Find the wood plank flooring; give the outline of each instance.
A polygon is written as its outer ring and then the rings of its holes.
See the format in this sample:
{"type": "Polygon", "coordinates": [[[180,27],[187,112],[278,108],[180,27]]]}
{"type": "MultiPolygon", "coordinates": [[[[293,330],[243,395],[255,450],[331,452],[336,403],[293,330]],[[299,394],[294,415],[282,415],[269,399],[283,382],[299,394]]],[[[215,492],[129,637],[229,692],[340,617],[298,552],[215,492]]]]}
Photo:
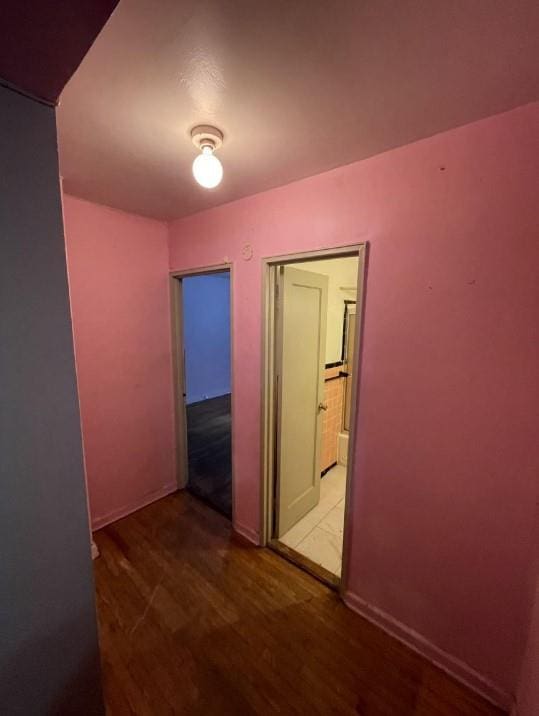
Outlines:
{"type": "Polygon", "coordinates": [[[335,593],[270,550],[250,547],[233,535],[229,521],[186,492],[173,494],[94,534],[102,556],[94,562],[104,687],[109,716],[187,714],[248,716],[254,714],[308,715],[351,714],[366,716],[476,716],[502,713],[344,606],[335,593]]]}
{"type": "Polygon", "coordinates": [[[188,489],[228,518],[232,518],[232,476],[231,453],[231,396],[229,394],[187,405],[186,409],[187,419],[188,459],[188,489]]]}

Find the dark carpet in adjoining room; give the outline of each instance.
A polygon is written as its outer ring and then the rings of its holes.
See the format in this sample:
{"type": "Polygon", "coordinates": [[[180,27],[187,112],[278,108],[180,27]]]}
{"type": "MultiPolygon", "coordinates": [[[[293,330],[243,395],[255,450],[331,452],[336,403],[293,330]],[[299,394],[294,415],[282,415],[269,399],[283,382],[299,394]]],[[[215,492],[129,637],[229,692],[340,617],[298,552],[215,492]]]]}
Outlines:
{"type": "Polygon", "coordinates": [[[190,492],[230,519],[232,515],[232,478],[231,455],[231,396],[229,394],[187,405],[187,416],[188,455],[189,469],[188,488],[190,492]]]}

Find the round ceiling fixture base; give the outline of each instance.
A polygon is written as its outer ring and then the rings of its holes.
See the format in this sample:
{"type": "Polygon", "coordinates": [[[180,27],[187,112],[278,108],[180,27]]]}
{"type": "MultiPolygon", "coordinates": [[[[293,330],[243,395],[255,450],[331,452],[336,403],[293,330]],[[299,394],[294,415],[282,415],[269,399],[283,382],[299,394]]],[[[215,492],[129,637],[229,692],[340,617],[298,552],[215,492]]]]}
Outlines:
{"type": "Polygon", "coordinates": [[[201,125],[194,127],[191,131],[191,138],[195,146],[199,149],[205,146],[211,146],[214,150],[219,148],[222,144],[223,140],[223,133],[218,129],[209,125],[201,125]]]}

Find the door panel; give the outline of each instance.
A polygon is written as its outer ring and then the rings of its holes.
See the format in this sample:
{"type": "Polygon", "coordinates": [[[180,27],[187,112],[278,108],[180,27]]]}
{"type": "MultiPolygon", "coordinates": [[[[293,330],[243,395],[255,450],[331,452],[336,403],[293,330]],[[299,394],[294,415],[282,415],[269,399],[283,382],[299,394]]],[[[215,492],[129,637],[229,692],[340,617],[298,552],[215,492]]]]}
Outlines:
{"type": "Polygon", "coordinates": [[[276,531],[279,538],[310,510],[318,504],[320,493],[320,452],[322,419],[320,406],[323,400],[324,374],[326,341],[327,297],[328,278],[323,275],[286,266],[280,269],[279,280],[277,360],[278,386],[276,531]]]}

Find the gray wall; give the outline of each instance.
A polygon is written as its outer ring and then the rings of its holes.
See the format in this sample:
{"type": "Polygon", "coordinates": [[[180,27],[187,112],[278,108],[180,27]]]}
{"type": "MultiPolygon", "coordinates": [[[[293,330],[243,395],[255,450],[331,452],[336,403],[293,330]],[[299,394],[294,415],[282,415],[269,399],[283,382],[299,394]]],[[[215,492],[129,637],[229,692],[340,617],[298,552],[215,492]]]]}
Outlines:
{"type": "Polygon", "coordinates": [[[87,716],[103,713],[101,693],[88,527],[61,210],[54,110],[0,86],[0,711],[5,715],[74,714],[87,716]]]}

